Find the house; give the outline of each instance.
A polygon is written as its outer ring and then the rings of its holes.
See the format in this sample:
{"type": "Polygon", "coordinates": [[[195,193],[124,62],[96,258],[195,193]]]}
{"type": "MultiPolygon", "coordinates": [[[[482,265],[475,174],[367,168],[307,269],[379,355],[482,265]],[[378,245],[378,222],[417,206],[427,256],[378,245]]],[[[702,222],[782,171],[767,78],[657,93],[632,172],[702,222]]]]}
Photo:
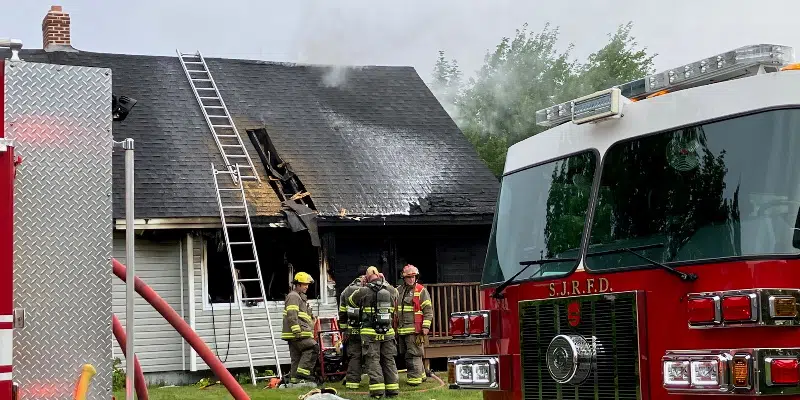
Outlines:
{"type": "MultiPolygon", "coordinates": [[[[360,264],[376,265],[388,276],[399,280],[399,271],[406,262],[419,266],[425,284],[433,284],[444,304],[454,282],[476,299],[499,183],[412,67],[333,67],[232,59],[206,58],[207,64],[261,180],[246,183],[246,194],[268,300],[246,308],[246,313],[270,313],[275,337],[280,337],[282,304],[293,272],[306,271],[318,278],[310,293],[318,316],[336,313],[338,292],[353,279],[360,264]],[[310,229],[295,231],[288,222],[295,215],[283,200],[315,211],[310,229]]],[[[68,14],[54,6],[43,19],[43,49],[21,51],[23,61],[111,68],[114,94],[138,101],[125,120],[113,123],[114,140],[135,140],[135,199],[136,273],[165,299],[195,330],[229,368],[248,366],[242,330],[233,296],[230,270],[211,167],[225,170],[225,163],[178,57],[97,53],[78,50],[71,45],[68,14]]],[[[136,299],[136,352],[149,381],[177,382],[188,373],[209,369],[182,339],[143,299],[136,299]]],[[[113,256],[125,264],[124,162],[120,151],[113,157],[113,256]]],[[[275,364],[270,340],[251,340],[251,347],[262,366],[275,364]]],[[[124,284],[114,280],[113,310],[125,325],[124,284]]],[[[448,311],[469,305],[449,301],[449,308],[438,308],[434,332],[444,338],[448,311]]],[[[248,334],[265,338],[269,327],[248,325],[248,334]]],[[[278,357],[288,365],[288,347],[278,339],[278,357]]],[[[115,356],[123,357],[114,343],[115,356]]]]}

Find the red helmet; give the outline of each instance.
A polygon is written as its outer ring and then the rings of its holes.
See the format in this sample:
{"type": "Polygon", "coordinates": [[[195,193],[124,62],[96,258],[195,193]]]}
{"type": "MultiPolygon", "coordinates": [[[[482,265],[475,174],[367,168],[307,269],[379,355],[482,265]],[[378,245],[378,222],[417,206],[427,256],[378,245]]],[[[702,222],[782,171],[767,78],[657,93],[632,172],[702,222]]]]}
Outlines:
{"type": "Polygon", "coordinates": [[[405,278],[405,277],[414,276],[418,276],[419,274],[419,270],[414,265],[408,264],[403,268],[402,272],[402,276],[405,278]]]}

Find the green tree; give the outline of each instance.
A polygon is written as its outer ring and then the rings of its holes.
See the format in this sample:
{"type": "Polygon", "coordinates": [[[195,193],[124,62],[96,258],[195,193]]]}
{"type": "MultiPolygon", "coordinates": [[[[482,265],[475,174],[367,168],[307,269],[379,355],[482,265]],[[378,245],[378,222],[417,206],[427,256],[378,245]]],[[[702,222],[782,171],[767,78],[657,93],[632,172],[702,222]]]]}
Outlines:
{"type": "Polygon", "coordinates": [[[444,52],[439,51],[439,58],[434,68],[434,79],[429,85],[492,171],[498,176],[502,174],[507,148],[515,143],[545,130],[535,124],[535,112],[543,108],[644,76],[651,71],[654,57],[647,54],[645,49],[640,49],[631,34],[631,23],[619,27],[605,46],[590,56],[584,65],[571,59],[572,44],[562,51],[557,48],[558,30],[547,25],[538,33],[529,32],[527,24],[517,31],[513,38],[504,37],[493,51],[486,54],[483,67],[467,82],[463,82],[455,60],[447,61],[444,52]]]}
{"type": "Polygon", "coordinates": [[[439,51],[439,57],[434,67],[433,78],[429,85],[432,91],[443,106],[451,116],[452,118],[457,119],[458,117],[456,104],[459,98],[462,86],[462,74],[456,60],[447,60],[443,51],[439,51]]]}

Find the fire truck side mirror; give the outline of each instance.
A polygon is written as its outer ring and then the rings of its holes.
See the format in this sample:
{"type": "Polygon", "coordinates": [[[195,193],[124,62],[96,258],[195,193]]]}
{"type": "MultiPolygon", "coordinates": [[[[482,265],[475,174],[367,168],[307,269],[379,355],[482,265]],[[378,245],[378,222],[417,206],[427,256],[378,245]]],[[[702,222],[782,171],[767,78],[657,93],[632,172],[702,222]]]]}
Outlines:
{"type": "Polygon", "coordinates": [[[117,96],[112,93],[112,115],[114,121],[121,121],[125,120],[128,114],[138,101],[136,99],[126,96],[117,96]]]}

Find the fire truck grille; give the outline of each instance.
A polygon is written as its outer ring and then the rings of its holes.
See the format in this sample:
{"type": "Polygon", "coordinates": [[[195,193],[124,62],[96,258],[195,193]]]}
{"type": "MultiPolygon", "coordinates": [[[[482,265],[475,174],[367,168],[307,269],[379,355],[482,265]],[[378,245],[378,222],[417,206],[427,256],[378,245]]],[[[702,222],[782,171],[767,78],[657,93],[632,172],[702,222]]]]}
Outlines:
{"type": "MultiPolygon", "coordinates": [[[[527,301],[519,303],[521,339],[522,387],[524,400],[572,399],[579,400],[609,399],[630,400],[640,399],[640,386],[638,356],[637,300],[635,293],[623,293],[570,298],[527,301]],[[551,342],[557,335],[566,335],[581,343],[580,336],[594,348],[594,356],[584,360],[584,371],[578,364],[572,382],[559,383],[550,375],[547,358],[549,346],[551,355],[558,354],[558,347],[567,342],[562,337],[551,346],[551,342]],[[587,377],[585,369],[590,370],[587,377]]],[[[564,367],[574,367],[568,347],[562,354],[570,356],[559,364],[558,357],[551,357],[552,367],[560,381],[565,381],[564,367]]]]}

